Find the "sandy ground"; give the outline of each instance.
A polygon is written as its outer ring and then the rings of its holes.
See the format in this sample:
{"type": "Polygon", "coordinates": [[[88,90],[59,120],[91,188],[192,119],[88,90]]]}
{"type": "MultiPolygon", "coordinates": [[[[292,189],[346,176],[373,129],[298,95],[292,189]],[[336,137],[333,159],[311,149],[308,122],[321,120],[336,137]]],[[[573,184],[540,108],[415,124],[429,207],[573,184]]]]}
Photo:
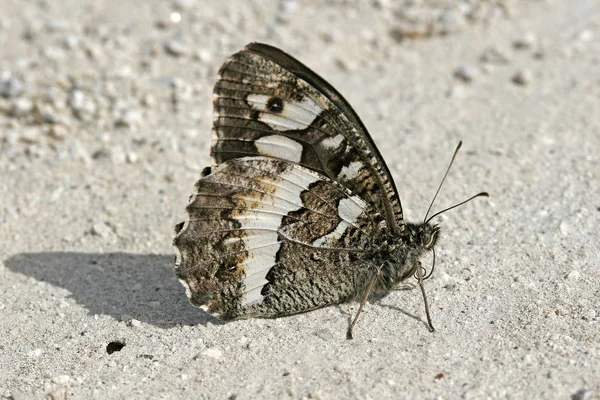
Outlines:
{"type": "Polygon", "coordinates": [[[0,397],[9,399],[170,398],[259,398],[600,399],[600,287],[598,227],[600,219],[600,5],[597,0],[513,2],[428,2],[406,9],[391,1],[282,2],[158,1],[0,1],[0,397]],[[350,342],[345,339],[346,324],[358,305],[349,304],[276,320],[243,320],[223,324],[188,304],[183,289],[173,276],[172,228],[184,218],[184,206],[202,167],[207,165],[212,115],[211,92],[218,67],[227,56],[254,40],[271,43],[295,55],[337,87],[361,115],[391,168],[409,221],[421,219],[459,139],[464,147],[440,195],[437,209],[487,189],[492,195],[437,218],[443,227],[436,272],[426,284],[436,333],[426,330],[421,296],[414,285],[367,306],[350,342]]]}

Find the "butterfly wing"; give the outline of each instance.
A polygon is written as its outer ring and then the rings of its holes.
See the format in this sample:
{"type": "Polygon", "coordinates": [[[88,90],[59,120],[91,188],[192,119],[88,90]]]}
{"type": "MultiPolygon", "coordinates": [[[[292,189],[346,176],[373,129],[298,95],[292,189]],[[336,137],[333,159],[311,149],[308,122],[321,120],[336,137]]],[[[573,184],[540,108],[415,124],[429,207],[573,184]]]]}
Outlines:
{"type": "Polygon", "coordinates": [[[373,141],[360,119],[344,98],[328,83],[297,60],[278,49],[265,44],[253,43],[234,55],[221,67],[218,80],[214,89],[214,106],[215,114],[211,155],[215,166],[235,158],[250,156],[267,156],[294,162],[320,173],[348,188],[351,192],[374,204],[378,210],[383,210],[385,222],[391,230],[402,230],[404,224],[400,199],[388,169],[373,141]]]}
{"type": "Polygon", "coordinates": [[[257,316],[268,317],[292,314],[346,301],[356,296],[374,270],[365,253],[379,231],[378,225],[381,218],[374,206],[322,174],[289,161],[268,157],[247,157],[232,159],[223,163],[197,182],[196,191],[187,207],[189,219],[179,230],[174,241],[178,254],[175,272],[186,288],[192,304],[207,306],[210,311],[229,318],[257,316]]]}

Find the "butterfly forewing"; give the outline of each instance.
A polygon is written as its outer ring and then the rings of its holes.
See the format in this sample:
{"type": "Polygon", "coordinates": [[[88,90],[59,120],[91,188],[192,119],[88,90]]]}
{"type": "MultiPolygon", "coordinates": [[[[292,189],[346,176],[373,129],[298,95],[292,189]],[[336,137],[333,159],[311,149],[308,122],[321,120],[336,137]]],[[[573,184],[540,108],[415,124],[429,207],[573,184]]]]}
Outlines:
{"type": "Polygon", "coordinates": [[[360,119],[341,95],[329,84],[297,60],[278,49],[267,45],[254,43],[234,55],[222,66],[214,91],[214,103],[215,115],[211,153],[215,166],[232,159],[249,156],[267,156],[290,161],[316,171],[345,186],[353,193],[373,204],[383,215],[383,224],[393,229],[402,229],[403,223],[402,209],[396,189],[387,167],[360,119]]]}
{"type": "Polygon", "coordinates": [[[374,206],[323,175],[292,162],[266,157],[248,157],[228,160],[196,184],[196,191],[187,208],[189,220],[179,231],[174,242],[179,251],[175,272],[186,286],[192,302],[206,305],[211,311],[231,317],[287,315],[345,301],[354,296],[358,286],[371,271],[360,266],[365,260],[365,250],[378,232],[378,222],[381,218],[374,206]],[[303,281],[310,289],[298,283],[303,281]]]}

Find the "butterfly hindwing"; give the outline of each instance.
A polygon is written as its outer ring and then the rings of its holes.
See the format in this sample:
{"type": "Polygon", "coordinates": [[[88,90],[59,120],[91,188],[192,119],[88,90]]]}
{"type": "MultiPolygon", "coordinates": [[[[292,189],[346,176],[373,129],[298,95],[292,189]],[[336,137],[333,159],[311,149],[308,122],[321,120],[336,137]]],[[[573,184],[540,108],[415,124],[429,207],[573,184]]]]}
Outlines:
{"type": "Polygon", "coordinates": [[[211,152],[214,166],[232,159],[249,156],[267,156],[294,162],[320,173],[341,184],[382,211],[384,223],[392,229],[402,229],[403,222],[402,209],[398,195],[389,171],[362,122],[344,98],[329,84],[297,60],[278,49],[264,44],[252,43],[243,50],[235,54],[221,67],[214,91],[214,104],[215,114],[211,152]]]}
{"type": "Polygon", "coordinates": [[[189,218],[186,224],[180,227],[174,242],[180,253],[175,269],[177,275],[184,284],[193,303],[206,305],[210,311],[229,317],[261,316],[266,317],[297,313],[341,302],[353,297],[367,274],[373,274],[364,261],[365,251],[377,233],[379,216],[373,206],[325,176],[292,162],[266,157],[248,157],[227,160],[197,182],[196,191],[187,207],[189,218]],[[310,291],[300,283],[310,286],[310,291]]]}

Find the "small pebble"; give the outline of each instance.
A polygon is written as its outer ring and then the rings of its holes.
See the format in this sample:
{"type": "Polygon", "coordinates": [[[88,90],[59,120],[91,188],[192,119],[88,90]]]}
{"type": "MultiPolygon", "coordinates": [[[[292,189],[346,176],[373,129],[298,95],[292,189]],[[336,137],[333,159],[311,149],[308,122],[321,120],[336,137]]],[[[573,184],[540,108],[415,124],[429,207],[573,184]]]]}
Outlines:
{"type": "Polygon", "coordinates": [[[54,19],[46,23],[44,27],[47,32],[51,34],[56,33],[68,31],[70,27],[68,22],[64,20],[56,20],[54,19]]]}
{"type": "Polygon", "coordinates": [[[41,52],[42,56],[50,61],[57,62],[63,61],[65,58],[65,51],[61,48],[50,46],[45,46],[47,47],[42,47],[42,51],[41,52]]]}
{"type": "Polygon", "coordinates": [[[24,40],[31,41],[35,39],[36,39],[40,32],[41,28],[41,27],[39,23],[33,23],[30,25],[25,27],[24,33],[23,33],[22,37],[24,40]]]}
{"type": "Polygon", "coordinates": [[[534,47],[537,42],[537,38],[533,32],[528,32],[523,35],[523,36],[518,38],[514,40],[513,44],[513,48],[521,50],[528,49],[534,47]]]}
{"type": "Polygon", "coordinates": [[[53,203],[60,199],[64,190],[62,187],[59,187],[52,192],[49,198],[50,203],[53,203]]]}
{"type": "Polygon", "coordinates": [[[275,15],[276,21],[282,24],[288,23],[291,19],[298,5],[296,0],[284,0],[278,2],[278,7],[275,15]]]}
{"type": "Polygon", "coordinates": [[[512,82],[520,86],[524,86],[528,85],[531,81],[533,77],[531,71],[527,70],[519,70],[511,78],[512,82]]]}
{"type": "Polygon", "coordinates": [[[472,82],[476,76],[476,74],[477,74],[475,69],[471,67],[462,65],[454,69],[453,73],[454,77],[463,82],[468,83],[472,82]]]}
{"type": "Polygon", "coordinates": [[[85,95],[84,94],[81,90],[77,89],[74,89],[70,91],[68,101],[68,105],[74,110],[78,110],[82,108],[85,99],[85,95]]]}
{"type": "Polygon", "coordinates": [[[488,47],[483,53],[480,57],[481,61],[492,64],[499,65],[505,65],[510,63],[510,58],[502,51],[495,47],[488,47]]]}
{"type": "Polygon", "coordinates": [[[532,53],[532,57],[537,60],[539,60],[543,59],[546,55],[545,49],[539,48],[532,53]]]}
{"type": "Polygon", "coordinates": [[[79,43],[79,38],[76,36],[70,35],[68,35],[63,38],[62,43],[64,48],[67,49],[72,49],[76,47],[79,43]]]}
{"type": "Polygon", "coordinates": [[[170,22],[176,24],[180,22],[181,22],[182,17],[180,13],[178,12],[172,12],[171,14],[170,12],[169,18],[170,22]]]}
{"type": "Polygon", "coordinates": [[[34,106],[32,101],[26,98],[19,98],[14,101],[13,100],[11,114],[16,117],[22,117],[30,114],[34,106]]]}
{"type": "Polygon", "coordinates": [[[592,40],[593,38],[593,32],[590,30],[585,30],[581,32],[580,31],[578,39],[583,42],[588,42],[592,40]]]}
{"type": "Polygon", "coordinates": [[[89,59],[94,61],[98,63],[104,59],[104,51],[102,47],[98,44],[96,43],[86,43],[84,50],[85,54],[89,59]]]}
{"type": "Polygon", "coordinates": [[[57,140],[64,140],[67,136],[68,131],[66,127],[59,125],[52,125],[48,128],[47,132],[47,135],[51,138],[57,140]]]}
{"type": "Polygon", "coordinates": [[[207,348],[200,353],[200,356],[204,357],[215,358],[213,359],[218,359],[222,358],[222,353],[220,349],[216,348],[207,348]]]}
{"type": "Polygon", "coordinates": [[[579,390],[575,393],[570,396],[571,400],[591,400],[593,392],[585,388],[579,390]]]}
{"type": "Polygon", "coordinates": [[[154,22],[154,25],[157,29],[164,30],[168,28],[170,24],[169,25],[170,20],[167,20],[159,19],[154,22]]]}
{"type": "Polygon", "coordinates": [[[172,173],[166,173],[164,176],[165,181],[168,183],[173,183],[175,180],[175,175],[172,173]]]}
{"type": "Polygon", "coordinates": [[[141,102],[141,104],[146,107],[151,107],[155,105],[156,104],[156,100],[154,96],[150,94],[146,94],[142,97],[141,102]]]}
{"type": "Polygon", "coordinates": [[[29,357],[36,358],[40,357],[43,354],[43,350],[39,348],[36,349],[28,353],[29,357]]]}
{"type": "Polygon", "coordinates": [[[452,12],[443,12],[439,19],[440,29],[439,27],[439,32],[444,35],[456,32],[462,31],[466,25],[467,27],[467,20],[466,16],[458,13],[452,12]]]}
{"type": "Polygon", "coordinates": [[[209,49],[201,49],[197,51],[195,57],[202,62],[208,63],[209,62],[212,60],[212,55],[209,49]]]}
{"type": "Polygon", "coordinates": [[[451,98],[456,98],[458,99],[466,97],[467,93],[466,89],[465,89],[464,85],[454,85],[447,91],[446,95],[451,98]]]}
{"type": "Polygon", "coordinates": [[[84,121],[88,121],[92,119],[96,113],[97,109],[96,105],[93,101],[89,100],[87,101],[86,101],[83,108],[76,113],[76,115],[79,119],[84,121]]]}
{"type": "Polygon", "coordinates": [[[138,157],[136,153],[134,152],[128,152],[126,156],[126,161],[131,164],[133,164],[137,162],[138,161],[138,157]]]}
{"type": "Polygon", "coordinates": [[[248,337],[244,336],[242,336],[238,339],[238,343],[243,347],[245,347],[249,342],[249,341],[248,337]]]}
{"type": "Polygon", "coordinates": [[[572,281],[577,281],[580,279],[581,275],[579,271],[575,270],[572,270],[566,277],[566,279],[572,281]]]}
{"type": "Polygon", "coordinates": [[[342,71],[347,72],[356,70],[358,66],[357,67],[356,63],[351,62],[351,60],[342,58],[336,58],[334,61],[335,65],[342,71]]]}
{"type": "Polygon", "coordinates": [[[110,158],[111,153],[110,152],[110,151],[104,148],[101,148],[97,150],[92,154],[91,158],[95,160],[102,160],[110,158]]]}
{"type": "Polygon", "coordinates": [[[456,291],[458,288],[458,284],[454,283],[449,283],[444,286],[444,288],[450,291],[456,291]]]}
{"type": "Polygon", "coordinates": [[[175,40],[169,40],[164,44],[164,48],[167,53],[173,56],[174,56],[178,57],[183,56],[189,53],[189,48],[179,41],[175,40]]]}
{"type": "Polygon", "coordinates": [[[572,232],[572,228],[570,224],[568,222],[564,221],[563,221],[559,224],[559,228],[560,232],[564,235],[568,235],[572,232]]]}
{"type": "Polygon", "coordinates": [[[40,124],[53,124],[57,122],[57,117],[55,112],[53,108],[50,104],[42,103],[36,103],[35,105],[36,117],[36,121],[40,124]]]}
{"type": "Polygon", "coordinates": [[[142,114],[141,110],[132,109],[130,110],[126,110],[121,116],[121,117],[116,120],[115,125],[118,127],[130,127],[134,126],[140,122],[142,118],[142,114]]]}
{"type": "Polygon", "coordinates": [[[8,77],[0,80],[0,96],[7,98],[12,98],[17,96],[23,92],[23,83],[18,79],[14,77],[8,77]]]}
{"type": "Polygon", "coordinates": [[[591,308],[587,308],[582,311],[582,315],[584,319],[589,321],[595,319],[597,315],[597,311],[595,309],[591,308]]]}
{"type": "Polygon", "coordinates": [[[106,239],[106,238],[110,237],[112,233],[112,230],[106,223],[103,222],[99,223],[95,223],[92,227],[91,233],[94,235],[99,236],[106,239]]]}

